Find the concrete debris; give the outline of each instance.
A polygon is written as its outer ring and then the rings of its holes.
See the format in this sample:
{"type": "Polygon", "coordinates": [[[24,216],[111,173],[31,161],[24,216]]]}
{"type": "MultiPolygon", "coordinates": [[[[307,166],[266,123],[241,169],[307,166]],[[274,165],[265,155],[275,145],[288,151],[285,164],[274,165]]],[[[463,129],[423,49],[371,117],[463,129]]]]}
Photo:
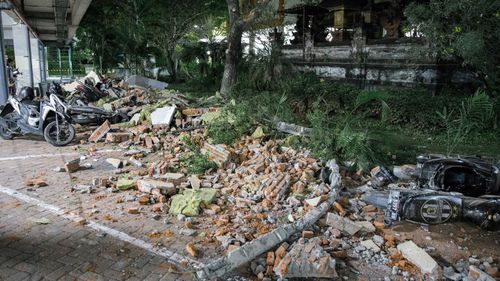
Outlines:
{"type": "Polygon", "coordinates": [[[307,136],[311,134],[312,133],[312,129],[310,128],[304,127],[294,124],[290,124],[283,122],[278,122],[276,126],[277,130],[294,135],[301,136],[307,136]]]}
{"type": "Polygon", "coordinates": [[[380,252],[381,249],[380,248],[373,240],[364,240],[359,243],[362,245],[367,249],[373,250],[375,252],[380,252]]]}
{"type": "Polygon", "coordinates": [[[203,153],[208,155],[209,159],[209,160],[213,161],[220,167],[225,168],[231,159],[230,154],[223,145],[216,145],[210,144],[206,141],[201,151],[203,153]]]}
{"type": "Polygon", "coordinates": [[[170,196],[176,194],[177,190],[174,184],[170,182],[166,182],[155,180],[148,179],[144,179],[142,180],[138,180],[137,182],[137,186],[138,190],[142,192],[151,194],[155,192],[155,190],[158,190],[161,194],[170,196]]]}
{"type": "MultiPolygon", "coordinates": [[[[115,90],[111,99],[100,100],[110,110],[126,114],[133,119],[123,126],[104,123],[92,133],[88,140],[93,143],[106,139],[105,143],[91,145],[84,157],[70,161],[54,171],[82,172],[78,177],[71,177],[75,182],[72,191],[82,193],[98,193],[87,197],[101,202],[91,202],[85,214],[96,215],[103,203],[116,202],[117,210],[113,217],[143,214],[135,217],[159,229],[166,226],[166,231],[154,231],[148,234],[150,238],[168,238],[183,244],[185,255],[181,265],[192,264],[201,280],[233,278],[234,270],[244,266],[259,280],[322,278],[330,279],[349,271],[367,276],[376,268],[387,274],[385,280],[440,279],[441,269],[426,251],[433,255],[433,246],[441,241],[437,232],[424,234],[423,240],[432,245],[423,250],[407,239],[409,235],[387,225],[387,196],[369,200],[365,197],[376,188],[385,187],[390,191],[402,189],[420,193],[415,181],[416,167],[412,165],[396,166],[390,169],[378,167],[370,174],[362,170],[352,171],[332,160],[325,163],[311,156],[310,152],[299,147],[300,137],[309,135],[312,129],[282,122],[277,124],[278,130],[291,134],[284,140],[268,139],[262,127],[257,127],[251,136],[242,137],[231,144],[219,145],[211,144],[204,126],[221,116],[220,109],[213,107],[193,108],[185,96],[173,90],[154,91],[134,85],[129,90],[126,82],[122,82],[121,89],[115,90]],[[204,169],[205,161],[191,161],[190,157],[201,152],[218,166],[204,169]],[[89,173],[81,170],[92,167],[103,168],[103,174],[89,173]],[[114,148],[107,157],[97,152],[98,147],[114,148]],[[202,266],[195,258],[212,261],[202,266]]],[[[443,276],[452,280],[484,280],[486,274],[496,277],[498,270],[497,256],[489,259],[472,256],[444,269],[443,276]]],[[[458,244],[460,250],[470,250],[466,232],[460,230],[458,244]]],[[[108,215],[103,219],[115,222],[114,218],[108,215]]],[[[428,228],[424,224],[417,230],[424,231],[428,228]]]]}
{"type": "Polygon", "coordinates": [[[176,109],[176,105],[171,105],[173,106],[170,106],[159,108],[152,112],[151,117],[152,125],[168,125],[172,122],[176,109]]]}
{"type": "Polygon", "coordinates": [[[201,188],[196,190],[185,190],[183,194],[177,194],[172,197],[171,206],[168,213],[176,215],[181,214],[187,216],[195,216],[199,215],[199,208],[201,203],[207,205],[211,204],[214,200],[218,191],[214,189],[201,188]]]}
{"type": "Polygon", "coordinates": [[[109,143],[119,143],[127,141],[132,138],[132,134],[124,132],[116,132],[114,133],[107,133],[105,141],[109,143]]]}
{"type": "Polygon", "coordinates": [[[168,83],[163,82],[153,79],[138,75],[133,75],[128,78],[128,79],[124,80],[124,84],[125,83],[130,87],[135,87],[139,86],[140,87],[156,89],[160,90],[164,89],[168,87],[168,83]]]}
{"type": "Polygon", "coordinates": [[[111,129],[111,124],[107,119],[105,122],[92,133],[88,140],[89,142],[93,142],[96,143],[100,140],[105,137],[105,136],[111,129]]]}
{"type": "Polygon", "coordinates": [[[317,207],[306,214],[295,223],[283,225],[272,231],[244,245],[207,265],[196,273],[198,278],[219,277],[223,276],[232,270],[252,260],[256,257],[268,251],[272,248],[286,240],[294,234],[300,232],[314,224],[321,218],[338,198],[340,186],[340,181],[333,183],[327,200],[317,207]]]}
{"type": "Polygon", "coordinates": [[[326,224],[331,226],[351,236],[357,233],[362,227],[349,219],[344,217],[342,217],[334,213],[328,213],[327,216],[326,220],[326,224]]]}
{"type": "Polygon", "coordinates": [[[71,191],[81,193],[85,193],[89,194],[95,191],[91,185],[87,185],[77,184],[78,185],[74,185],[71,189],[71,191]]]}
{"type": "Polygon", "coordinates": [[[397,248],[405,258],[419,268],[421,272],[433,280],[441,280],[441,276],[442,274],[441,269],[435,260],[421,248],[412,241],[408,241],[398,245],[397,248]]]}
{"type": "Polygon", "coordinates": [[[469,268],[468,280],[473,281],[494,281],[498,279],[494,278],[485,272],[481,270],[477,267],[473,265],[472,264],[469,268]]]}
{"type": "Polygon", "coordinates": [[[136,180],[132,179],[123,178],[119,178],[116,184],[117,189],[121,190],[125,190],[132,189],[136,188],[136,180]]]}
{"type": "Polygon", "coordinates": [[[81,167],[80,166],[80,158],[76,158],[76,159],[66,162],[64,168],[65,166],[65,171],[69,173],[73,173],[79,171],[81,167]]]}
{"type": "Polygon", "coordinates": [[[110,158],[106,159],[106,162],[112,165],[115,169],[119,169],[123,167],[124,166],[122,160],[114,158],[110,158]]]}
{"type": "Polygon", "coordinates": [[[291,249],[274,268],[274,271],[279,278],[323,278],[333,279],[337,277],[337,273],[335,269],[335,261],[330,254],[325,251],[321,245],[322,241],[317,237],[309,240],[304,239],[300,239],[293,245],[291,249]]]}

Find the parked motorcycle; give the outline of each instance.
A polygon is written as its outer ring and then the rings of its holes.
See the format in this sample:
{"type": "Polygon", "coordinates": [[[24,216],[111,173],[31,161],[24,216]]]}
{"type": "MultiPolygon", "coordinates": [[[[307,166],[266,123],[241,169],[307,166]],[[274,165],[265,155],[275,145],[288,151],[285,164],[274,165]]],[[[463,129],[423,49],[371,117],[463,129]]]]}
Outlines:
{"type": "MultiPolygon", "coordinates": [[[[52,82],[47,93],[47,96],[50,97],[50,95],[55,95],[60,98],[61,101],[66,104],[66,109],[65,113],[69,119],[73,124],[88,125],[99,125],[107,120],[113,124],[115,123],[124,122],[129,120],[129,118],[126,114],[117,112],[110,112],[106,111],[101,108],[93,106],[87,105],[78,105],[83,103],[75,102],[67,102],[64,93],[61,86],[57,82],[52,82]]],[[[71,99],[71,95],[69,98],[71,99]]]]}
{"type": "Polygon", "coordinates": [[[15,95],[9,95],[8,102],[1,110],[0,115],[0,137],[6,140],[10,140],[19,135],[36,135],[43,136],[47,142],[55,146],[63,146],[69,144],[75,138],[75,129],[65,114],[67,107],[57,95],[50,95],[48,100],[34,101],[34,90],[30,87],[24,87],[15,95]]]}

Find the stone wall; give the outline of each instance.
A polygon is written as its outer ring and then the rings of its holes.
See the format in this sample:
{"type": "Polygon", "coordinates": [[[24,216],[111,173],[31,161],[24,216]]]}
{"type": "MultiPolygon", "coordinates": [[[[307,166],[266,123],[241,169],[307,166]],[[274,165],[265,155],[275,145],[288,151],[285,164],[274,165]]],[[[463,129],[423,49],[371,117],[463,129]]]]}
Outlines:
{"type": "Polygon", "coordinates": [[[315,46],[304,51],[301,46],[284,46],[282,53],[286,61],[290,62],[297,71],[314,71],[320,76],[328,79],[341,80],[358,83],[365,87],[381,85],[394,85],[410,87],[422,86],[434,91],[445,85],[451,85],[461,88],[465,86],[476,87],[478,82],[472,73],[455,64],[447,64],[437,63],[434,58],[423,55],[419,51],[424,47],[419,43],[383,43],[373,44],[362,42],[357,44],[345,45],[315,46]]]}

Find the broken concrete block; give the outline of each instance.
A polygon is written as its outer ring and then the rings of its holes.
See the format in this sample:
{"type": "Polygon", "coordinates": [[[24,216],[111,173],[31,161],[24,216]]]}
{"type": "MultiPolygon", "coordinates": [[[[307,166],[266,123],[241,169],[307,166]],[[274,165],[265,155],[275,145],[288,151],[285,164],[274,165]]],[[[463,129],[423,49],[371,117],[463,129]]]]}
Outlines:
{"type": "Polygon", "coordinates": [[[76,159],[69,161],[65,163],[65,171],[69,173],[73,173],[79,170],[80,168],[80,158],[76,158],[76,159]]]}
{"type": "Polygon", "coordinates": [[[492,277],[477,267],[473,265],[470,265],[469,268],[468,280],[473,281],[495,281],[496,279],[492,277]]]}
{"type": "Polygon", "coordinates": [[[135,126],[137,126],[141,121],[141,115],[140,113],[136,113],[136,115],[135,113],[129,121],[129,124],[135,126]]]}
{"type": "Polygon", "coordinates": [[[397,248],[405,258],[416,266],[420,269],[422,273],[427,275],[435,280],[440,280],[441,270],[439,266],[435,260],[421,248],[412,241],[408,241],[398,245],[397,248]]]}
{"type": "Polygon", "coordinates": [[[359,231],[362,227],[358,225],[349,219],[345,218],[333,213],[328,213],[327,215],[326,224],[333,227],[338,229],[350,235],[353,235],[359,231]]]}
{"type": "Polygon", "coordinates": [[[79,185],[74,185],[71,189],[72,192],[84,193],[88,193],[89,194],[93,192],[94,191],[92,187],[93,186],[88,185],[84,185],[78,184],[79,185]]]}
{"type": "Polygon", "coordinates": [[[120,143],[126,141],[128,141],[132,136],[132,134],[124,132],[118,132],[114,133],[109,133],[106,135],[106,139],[105,141],[109,143],[120,143]]]}
{"type": "Polygon", "coordinates": [[[178,194],[172,197],[171,208],[170,206],[169,213],[176,215],[181,214],[188,216],[195,216],[199,215],[199,207],[202,202],[206,205],[212,203],[216,196],[218,190],[212,189],[208,189],[203,188],[196,190],[185,190],[183,194],[178,194]]]}
{"type": "Polygon", "coordinates": [[[160,190],[160,193],[164,195],[173,195],[177,193],[177,189],[175,187],[173,183],[166,182],[154,180],[144,179],[142,180],[138,180],[137,183],[138,190],[145,193],[152,193],[154,189],[156,189],[160,190]]]}
{"type": "Polygon", "coordinates": [[[157,109],[151,113],[151,117],[152,125],[169,125],[172,121],[175,114],[176,109],[176,105],[172,105],[172,106],[163,107],[157,109]]]}
{"type": "Polygon", "coordinates": [[[317,197],[305,200],[306,203],[311,206],[314,207],[318,206],[322,201],[322,196],[319,196],[317,197]]]}
{"type": "Polygon", "coordinates": [[[370,233],[375,232],[376,228],[375,227],[371,222],[367,221],[356,221],[355,224],[361,227],[360,232],[365,233],[370,233]]]}
{"type": "Polygon", "coordinates": [[[274,272],[281,278],[326,278],[333,279],[337,277],[337,274],[335,270],[335,261],[330,254],[325,251],[321,245],[321,239],[317,237],[305,242],[305,239],[300,239],[282,259],[274,269],[274,272]]]}
{"type": "Polygon", "coordinates": [[[162,179],[168,180],[166,181],[171,182],[176,185],[180,185],[184,180],[185,179],[185,175],[181,173],[166,173],[160,176],[161,180],[162,179]]]}
{"type": "Polygon", "coordinates": [[[119,178],[116,184],[116,187],[121,190],[125,190],[132,189],[136,187],[136,180],[133,179],[119,178]]]}
{"type": "Polygon", "coordinates": [[[105,160],[107,161],[105,162],[107,162],[113,166],[114,168],[119,169],[123,167],[123,163],[122,160],[114,158],[109,158],[105,160]]]}
{"type": "Polygon", "coordinates": [[[199,189],[201,186],[201,182],[199,178],[195,175],[193,175],[189,177],[189,182],[192,188],[195,189],[199,189]]]}
{"type": "Polygon", "coordinates": [[[107,119],[103,124],[94,131],[89,138],[89,142],[97,142],[101,139],[110,131],[111,127],[110,127],[111,125],[109,121],[107,119]]]}
{"type": "Polygon", "coordinates": [[[255,131],[252,133],[251,137],[254,139],[260,139],[264,137],[264,132],[262,128],[262,127],[258,126],[260,127],[257,127],[255,131]]]}
{"type": "Polygon", "coordinates": [[[311,134],[312,130],[313,129],[304,127],[294,124],[290,124],[283,122],[278,122],[276,128],[280,131],[294,135],[301,136],[306,136],[311,134]]]}
{"type": "Polygon", "coordinates": [[[364,240],[359,243],[367,249],[369,249],[375,252],[379,252],[380,251],[380,247],[376,244],[370,239],[368,240],[364,240]]]}
{"type": "Polygon", "coordinates": [[[108,183],[108,179],[106,178],[93,178],[92,182],[93,186],[102,187],[106,187],[108,183]]]}
{"type": "Polygon", "coordinates": [[[158,80],[152,79],[139,75],[132,75],[127,80],[126,78],[125,83],[131,87],[137,86],[146,88],[150,88],[160,90],[162,90],[168,87],[168,83],[163,82],[158,80]]]}

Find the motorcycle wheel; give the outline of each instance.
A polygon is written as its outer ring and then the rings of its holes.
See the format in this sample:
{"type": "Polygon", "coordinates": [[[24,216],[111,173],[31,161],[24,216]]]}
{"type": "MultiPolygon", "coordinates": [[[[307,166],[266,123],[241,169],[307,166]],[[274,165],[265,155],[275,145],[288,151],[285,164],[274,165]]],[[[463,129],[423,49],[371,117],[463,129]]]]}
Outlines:
{"type": "Polygon", "coordinates": [[[0,126],[0,137],[5,140],[12,140],[13,138],[12,132],[11,134],[8,130],[8,129],[1,125],[0,126]]]}
{"type": "Polygon", "coordinates": [[[75,135],[75,128],[70,123],[66,122],[61,122],[57,125],[56,121],[52,121],[45,127],[44,132],[44,137],[47,142],[54,146],[64,146],[70,143],[74,139],[75,135]],[[57,130],[59,126],[59,131],[57,130]]]}
{"type": "MultiPolygon", "coordinates": [[[[11,140],[15,137],[14,136],[8,129],[1,125],[0,126],[0,137],[5,140],[11,140]]],[[[3,118],[8,121],[11,120],[12,116],[13,113],[9,113],[3,118]]]]}

